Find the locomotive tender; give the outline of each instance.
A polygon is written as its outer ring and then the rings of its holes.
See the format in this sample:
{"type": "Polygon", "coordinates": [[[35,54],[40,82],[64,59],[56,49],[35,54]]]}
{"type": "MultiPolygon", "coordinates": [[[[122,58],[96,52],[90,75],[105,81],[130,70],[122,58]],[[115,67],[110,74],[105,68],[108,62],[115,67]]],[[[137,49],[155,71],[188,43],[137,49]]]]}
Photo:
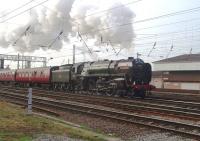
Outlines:
{"type": "Polygon", "coordinates": [[[138,58],[134,59],[132,56],[127,59],[115,60],[107,60],[91,62],[84,62],[72,64],[69,64],[57,67],[48,67],[34,68],[14,70],[4,70],[0,71],[0,83],[12,83],[16,85],[31,86],[42,86],[42,87],[46,86],[52,89],[58,90],[71,91],[89,91],[93,93],[99,93],[113,95],[117,95],[124,96],[124,95],[145,97],[146,93],[150,91],[154,87],[149,84],[151,80],[151,73],[152,75],[151,65],[138,58]]]}

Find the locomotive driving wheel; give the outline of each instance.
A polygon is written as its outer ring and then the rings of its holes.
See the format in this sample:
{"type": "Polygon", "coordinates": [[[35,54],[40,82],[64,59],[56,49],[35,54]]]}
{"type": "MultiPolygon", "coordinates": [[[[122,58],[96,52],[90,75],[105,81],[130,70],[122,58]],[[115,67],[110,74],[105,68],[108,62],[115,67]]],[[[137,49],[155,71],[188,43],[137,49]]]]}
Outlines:
{"type": "Polygon", "coordinates": [[[142,97],[140,98],[144,99],[146,95],[146,90],[144,89],[139,89],[141,90],[136,90],[134,91],[134,95],[137,97],[142,97]]]}
{"type": "Polygon", "coordinates": [[[96,81],[93,79],[89,79],[88,84],[89,86],[88,87],[89,91],[94,90],[96,87],[96,81]]]}

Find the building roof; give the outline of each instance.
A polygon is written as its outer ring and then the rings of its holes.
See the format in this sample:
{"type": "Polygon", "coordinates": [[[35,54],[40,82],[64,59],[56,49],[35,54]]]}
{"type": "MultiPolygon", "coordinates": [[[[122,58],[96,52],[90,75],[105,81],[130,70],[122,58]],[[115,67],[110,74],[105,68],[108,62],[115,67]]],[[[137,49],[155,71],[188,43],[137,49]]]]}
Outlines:
{"type": "Polygon", "coordinates": [[[165,63],[180,62],[200,62],[200,54],[185,54],[183,55],[177,56],[161,60],[153,62],[154,63],[165,63]]]}

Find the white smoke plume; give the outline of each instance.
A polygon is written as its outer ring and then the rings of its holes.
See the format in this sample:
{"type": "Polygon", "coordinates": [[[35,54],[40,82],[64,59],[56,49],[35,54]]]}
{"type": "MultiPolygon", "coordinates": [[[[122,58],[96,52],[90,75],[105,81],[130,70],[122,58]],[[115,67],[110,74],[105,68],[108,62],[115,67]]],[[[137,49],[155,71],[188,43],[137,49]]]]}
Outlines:
{"type": "Polygon", "coordinates": [[[118,46],[122,48],[129,48],[133,46],[133,39],[135,36],[132,24],[125,26],[119,26],[121,25],[132,22],[135,16],[132,10],[131,10],[118,1],[112,1],[110,0],[102,2],[98,2],[97,0],[57,0],[53,0],[50,2],[54,5],[53,9],[43,5],[40,9],[32,9],[30,15],[29,22],[25,25],[19,27],[14,30],[8,32],[4,31],[0,36],[0,46],[3,47],[13,46],[17,51],[24,52],[31,52],[41,48],[45,50],[50,49],[58,50],[62,48],[63,42],[70,42],[71,37],[77,38],[74,35],[80,34],[83,38],[86,37],[90,40],[93,40],[95,45],[100,44],[106,43],[114,46],[118,46]],[[97,12],[95,11],[102,11],[92,15],[89,14],[97,12]],[[112,9],[112,10],[101,12],[106,9],[112,9]],[[124,32],[128,30],[128,34],[124,32]],[[110,29],[104,29],[108,27],[110,29]]]}
{"type": "Polygon", "coordinates": [[[86,1],[77,0],[74,4],[76,8],[73,8],[71,12],[71,16],[74,22],[72,23],[74,24],[73,29],[74,31],[78,31],[80,34],[84,36],[84,34],[88,38],[95,39],[95,44],[104,43],[112,44],[112,46],[119,46],[123,48],[129,48],[132,46],[133,40],[135,36],[133,29],[132,24],[124,25],[127,23],[132,23],[135,16],[133,12],[129,8],[125,7],[122,3],[116,1],[112,1],[111,4],[100,3],[94,0],[95,2],[90,5],[84,2],[86,1]],[[104,11],[104,9],[111,9],[108,11],[104,11]],[[100,11],[99,13],[95,11],[100,11]],[[90,14],[93,13],[95,14],[90,14]]]}

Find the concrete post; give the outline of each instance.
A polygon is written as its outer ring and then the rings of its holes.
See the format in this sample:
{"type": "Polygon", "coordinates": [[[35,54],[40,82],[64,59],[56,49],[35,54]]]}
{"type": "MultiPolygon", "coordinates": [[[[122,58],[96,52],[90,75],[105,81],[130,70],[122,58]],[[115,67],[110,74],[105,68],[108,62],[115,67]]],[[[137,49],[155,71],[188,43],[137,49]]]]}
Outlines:
{"type": "Polygon", "coordinates": [[[27,109],[28,114],[32,114],[32,88],[29,88],[28,91],[28,111],[27,109]]]}

